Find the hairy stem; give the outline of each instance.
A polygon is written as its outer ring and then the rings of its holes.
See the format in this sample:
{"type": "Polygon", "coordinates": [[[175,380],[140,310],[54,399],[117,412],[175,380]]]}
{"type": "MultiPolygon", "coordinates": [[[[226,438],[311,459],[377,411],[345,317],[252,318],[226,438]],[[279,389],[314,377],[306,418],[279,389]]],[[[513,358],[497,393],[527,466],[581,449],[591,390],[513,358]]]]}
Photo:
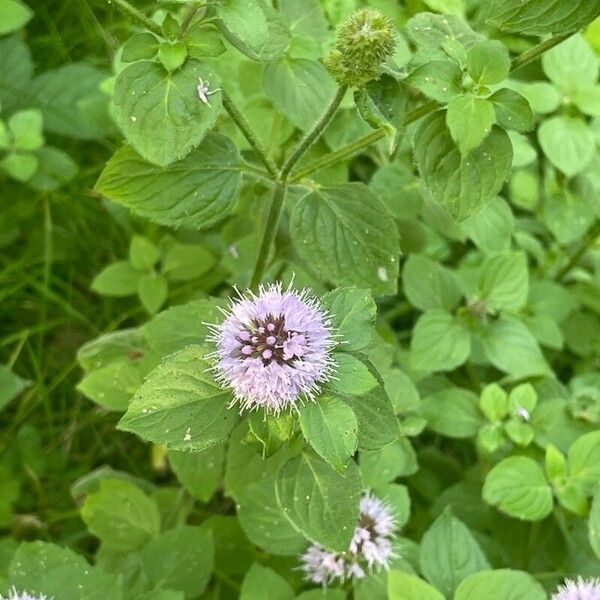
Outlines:
{"type": "Polygon", "coordinates": [[[287,189],[287,185],[283,182],[277,181],[275,185],[271,202],[263,230],[260,248],[251,279],[250,288],[256,290],[261,282],[267,263],[271,247],[277,233],[279,223],[283,208],[287,189]]]}
{"type": "Polygon", "coordinates": [[[131,17],[141,25],[157,35],[162,35],[162,29],[159,25],[125,0],[110,0],[109,3],[112,3],[131,17]]]}
{"type": "Polygon", "coordinates": [[[559,44],[573,35],[573,33],[552,37],[538,44],[529,50],[521,54],[514,59],[511,65],[511,73],[537,59],[545,52],[559,44]]]}
{"type": "Polygon", "coordinates": [[[285,162],[281,170],[280,179],[284,182],[293,167],[311,145],[315,142],[334,116],[348,88],[344,84],[338,88],[335,95],[322,115],[314,125],[300,141],[292,153],[285,162]]]}
{"type": "Polygon", "coordinates": [[[223,90],[221,92],[222,104],[230,116],[251,146],[254,151],[269,173],[272,177],[277,177],[277,167],[273,161],[268,155],[264,147],[259,139],[246,119],[233,102],[230,96],[223,90]]]}
{"type": "Polygon", "coordinates": [[[318,170],[335,164],[357,153],[371,145],[385,136],[385,131],[381,128],[366,135],[354,142],[345,146],[340,149],[325,156],[311,163],[301,170],[294,173],[289,179],[290,183],[296,182],[318,170]]]}
{"type": "Polygon", "coordinates": [[[560,269],[555,278],[557,281],[562,282],[585,254],[598,240],[600,236],[600,225],[596,225],[582,241],[577,249],[573,254],[568,262],[564,267],[560,269]]]}

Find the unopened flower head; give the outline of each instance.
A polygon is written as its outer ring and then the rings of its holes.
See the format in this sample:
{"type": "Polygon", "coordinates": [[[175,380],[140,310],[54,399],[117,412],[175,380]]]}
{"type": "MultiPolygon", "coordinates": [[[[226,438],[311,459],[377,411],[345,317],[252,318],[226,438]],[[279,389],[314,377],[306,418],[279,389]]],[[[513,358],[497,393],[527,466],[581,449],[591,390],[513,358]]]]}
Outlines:
{"type": "Polygon", "coordinates": [[[318,544],[312,544],[301,557],[301,568],[305,573],[306,578],[314,583],[324,585],[337,581],[342,581],[346,579],[362,579],[370,572],[389,568],[389,563],[395,555],[392,543],[396,526],[394,516],[389,508],[384,502],[368,493],[360,500],[360,516],[347,553],[339,554],[327,551],[318,544]]]}
{"type": "Polygon", "coordinates": [[[259,288],[258,294],[248,293],[233,301],[222,324],[211,327],[211,335],[207,338],[216,344],[216,378],[222,385],[233,388],[236,402],[244,409],[252,410],[261,407],[277,413],[306,399],[313,400],[323,382],[329,379],[332,373],[333,363],[331,355],[335,342],[330,318],[317,300],[309,294],[308,290],[297,291],[289,287],[283,291],[281,283],[259,288]]]}
{"type": "Polygon", "coordinates": [[[45,595],[39,595],[33,596],[26,592],[17,592],[16,588],[14,587],[7,593],[10,594],[6,597],[0,594],[0,600],[53,600],[45,595]]]}
{"type": "Polygon", "coordinates": [[[564,584],[558,588],[552,597],[552,600],[600,600],[600,579],[593,579],[585,580],[580,577],[576,580],[566,580],[564,584]]]}
{"type": "Polygon", "coordinates": [[[383,62],[393,53],[396,42],[396,32],[392,21],[377,10],[369,9],[360,10],[349,16],[341,26],[338,34],[337,43],[326,61],[331,72],[339,84],[354,87],[360,87],[369,81],[380,77],[383,62]]]}

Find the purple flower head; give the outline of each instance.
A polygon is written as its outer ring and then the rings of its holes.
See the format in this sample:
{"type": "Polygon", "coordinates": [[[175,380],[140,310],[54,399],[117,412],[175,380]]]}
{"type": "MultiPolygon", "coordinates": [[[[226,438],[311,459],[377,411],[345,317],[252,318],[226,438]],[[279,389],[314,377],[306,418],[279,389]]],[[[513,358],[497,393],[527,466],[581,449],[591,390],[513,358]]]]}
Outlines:
{"type": "Polygon", "coordinates": [[[317,300],[309,294],[308,290],[297,291],[289,287],[284,291],[278,282],[267,287],[261,286],[257,295],[250,292],[233,301],[222,325],[211,325],[211,334],[207,339],[217,345],[215,356],[218,360],[215,367],[216,377],[223,387],[231,387],[242,410],[252,410],[261,407],[277,413],[307,399],[314,400],[321,384],[331,377],[333,362],[331,355],[335,342],[330,318],[317,300]]]}
{"type": "Polygon", "coordinates": [[[30,594],[26,592],[17,593],[15,586],[8,591],[9,595],[6,597],[0,594],[0,600],[53,600],[44,595],[34,596],[30,594]]]}
{"type": "Polygon", "coordinates": [[[390,509],[384,502],[369,494],[365,494],[360,502],[360,516],[351,541],[348,552],[341,554],[326,551],[318,544],[312,544],[301,557],[301,568],[305,573],[306,578],[313,583],[324,585],[349,578],[354,579],[362,579],[370,572],[387,569],[392,558],[396,556],[394,552],[392,542],[396,525],[394,517],[390,509]]]}
{"type": "Polygon", "coordinates": [[[558,588],[552,597],[552,600],[600,600],[600,579],[593,579],[585,580],[580,577],[576,581],[572,580],[566,580],[564,584],[558,588]]]}

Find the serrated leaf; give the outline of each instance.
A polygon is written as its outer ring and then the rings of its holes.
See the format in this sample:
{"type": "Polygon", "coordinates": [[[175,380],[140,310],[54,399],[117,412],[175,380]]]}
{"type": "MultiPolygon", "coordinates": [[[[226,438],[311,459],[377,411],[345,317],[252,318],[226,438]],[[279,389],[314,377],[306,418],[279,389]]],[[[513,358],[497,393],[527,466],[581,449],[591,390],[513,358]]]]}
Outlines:
{"type": "Polygon", "coordinates": [[[223,136],[210,135],[203,144],[184,159],[165,167],[157,167],[145,161],[129,146],[124,146],[109,160],[94,189],[114,201],[127,207],[136,214],[170,227],[184,226],[188,228],[201,229],[209,227],[220,221],[231,212],[239,194],[241,179],[239,154],[232,142],[223,136]]]}
{"type": "Polygon", "coordinates": [[[600,480],[600,431],[596,431],[580,436],[569,448],[567,459],[571,480],[578,483],[590,496],[594,492],[595,488],[600,480]]]}
{"type": "Polygon", "coordinates": [[[425,398],[421,404],[421,413],[426,418],[429,427],[438,433],[453,438],[465,438],[474,437],[483,423],[479,412],[477,395],[469,390],[460,388],[451,388],[439,391],[425,398]]]}
{"type": "Polygon", "coordinates": [[[500,89],[487,99],[493,104],[497,122],[502,128],[522,132],[530,131],[534,125],[534,119],[532,110],[526,98],[517,92],[507,88],[500,89]]]}
{"type": "Polygon", "coordinates": [[[503,569],[502,570],[484,571],[469,576],[459,585],[453,600],[479,600],[484,598],[488,600],[531,600],[546,600],[546,593],[539,583],[529,574],[522,571],[503,569]]]}
{"type": "Polygon", "coordinates": [[[119,428],[135,433],[147,440],[163,444],[172,449],[201,451],[227,439],[238,419],[237,411],[228,407],[232,397],[230,391],[221,389],[208,370],[212,363],[206,356],[211,352],[199,346],[191,346],[170,356],[149,375],[132,400],[127,412],[119,423],[119,428]]]}
{"type": "Polygon", "coordinates": [[[467,154],[472,150],[478,147],[489,134],[496,118],[493,106],[488,100],[469,95],[463,95],[455,98],[448,103],[446,121],[454,141],[458,144],[462,154],[467,154]]]}
{"type": "Polygon", "coordinates": [[[540,466],[531,458],[519,456],[504,459],[499,463],[487,474],[483,490],[483,497],[485,501],[507,514],[518,519],[528,521],[537,521],[546,517],[553,509],[552,491],[547,482],[540,466]]]}
{"type": "Polygon", "coordinates": [[[456,219],[462,220],[475,213],[490,199],[498,193],[510,172],[512,160],[512,146],[507,134],[497,127],[493,127],[491,132],[479,147],[464,156],[462,156],[447,127],[443,113],[436,113],[424,119],[415,136],[415,159],[426,186],[434,198],[438,202],[456,219]]]}
{"type": "Polygon", "coordinates": [[[141,548],[154,536],[160,531],[160,517],[156,503],[134,484],[120,479],[105,479],[100,482],[100,486],[98,491],[89,495],[81,509],[81,516],[92,533],[101,539],[103,543],[119,551],[133,551],[141,548]]]}
{"type": "Polygon", "coordinates": [[[449,60],[444,61],[436,60],[420,65],[412,71],[406,79],[406,83],[416,88],[428,97],[441,102],[448,102],[461,93],[461,87],[462,73],[459,66],[453,61],[449,60]]]}
{"type": "Polygon", "coordinates": [[[489,308],[495,311],[502,310],[517,311],[523,307],[527,300],[529,285],[527,262],[525,254],[520,252],[500,254],[490,258],[485,262],[480,274],[479,285],[479,294],[489,308]]]}
{"type": "Polygon", "coordinates": [[[336,470],[343,472],[350,458],[357,449],[358,441],[357,435],[358,429],[358,422],[351,408],[341,400],[324,395],[318,398],[316,402],[308,402],[299,409],[299,420],[302,432],[306,440],[321,457],[336,470]]]}
{"type": "Polygon", "coordinates": [[[113,113],[116,121],[128,140],[145,160],[163,167],[182,159],[199,144],[214,125],[221,109],[220,93],[210,95],[210,105],[205,104],[198,96],[197,88],[200,77],[214,91],[219,88],[219,79],[211,67],[194,60],[188,60],[182,68],[170,74],[160,64],[152,61],[141,61],[128,65],[118,76],[115,84],[113,113]]]}
{"type": "Polygon", "coordinates": [[[413,331],[411,343],[411,351],[410,358],[413,368],[428,372],[452,370],[465,362],[469,355],[471,347],[470,333],[454,316],[442,310],[434,309],[429,310],[419,317],[413,331]]]}
{"type": "Polygon", "coordinates": [[[568,2],[549,2],[545,0],[493,0],[487,20],[493,25],[502,29],[524,35],[566,34],[578,30],[588,23],[592,22],[600,13],[600,0],[575,0],[568,2]]]}
{"type": "Polygon", "coordinates": [[[470,48],[467,54],[467,61],[466,65],[468,73],[477,84],[482,85],[492,85],[500,83],[508,77],[510,70],[511,62],[508,50],[504,44],[496,40],[487,40],[476,44],[470,48]]]}
{"type": "Polygon", "coordinates": [[[409,440],[404,437],[391,442],[376,450],[361,450],[359,457],[359,463],[364,487],[372,489],[390,483],[402,476],[406,477],[417,472],[418,466],[416,453],[409,440]]]}
{"type": "Polygon", "coordinates": [[[299,255],[310,264],[319,265],[318,272],[322,278],[340,285],[368,286],[377,295],[392,295],[397,291],[398,261],[400,251],[397,230],[386,208],[367,186],[361,183],[351,183],[342,185],[320,188],[307,195],[294,205],[290,222],[290,232],[299,255]]]}
{"type": "Polygon", "coordinates": [[[343,475],[333,469],[320,459],[310,454],[305,453],[293,458],[284,464],[277,475],[276,486],[278,501],[291,523],[309,539],[322,545],[329,550],[340,552],[347,550],[359,516],[359,503],[361,495],[361,484],[359,470],[354,462],[350,462],[343,475]]]}
{"type": "Polygon", "coordinates": [[[378,385],[378,381],[372,374],[364,363],[354,356],[343,352],[336,352],[333,356],[336,365],[335,370],[335,376],[328,384],[331,389],[342,394],[358,396],[362,395],[368,392],[378,385]]]}
{"type": "Polygon", "coordinates": [[[446,510],[434,522],[424,534],[420,546],[419,559],[421,570],[425,577],[448,597],[452,597],[457,587],[463,579],[470,575],[491,568],[482,550],[468,527],[453,515],[450,511],[446,510]]]}

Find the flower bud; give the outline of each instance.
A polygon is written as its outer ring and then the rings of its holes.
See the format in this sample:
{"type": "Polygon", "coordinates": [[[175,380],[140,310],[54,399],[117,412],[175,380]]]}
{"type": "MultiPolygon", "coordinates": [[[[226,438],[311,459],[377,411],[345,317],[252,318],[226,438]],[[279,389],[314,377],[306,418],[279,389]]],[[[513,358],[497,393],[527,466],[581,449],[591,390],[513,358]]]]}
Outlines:
{"type": "Polygon", "coordinates": [[[383,63],[394,51],[396,39],[396,34],[392,21],[377,10],[364,9],[356,12],[347,18],[339,30],[336,45],[325,62],[340,85],[346,85],[352,87],[360,87],[369,81],[379,77],[383,63]]]}

